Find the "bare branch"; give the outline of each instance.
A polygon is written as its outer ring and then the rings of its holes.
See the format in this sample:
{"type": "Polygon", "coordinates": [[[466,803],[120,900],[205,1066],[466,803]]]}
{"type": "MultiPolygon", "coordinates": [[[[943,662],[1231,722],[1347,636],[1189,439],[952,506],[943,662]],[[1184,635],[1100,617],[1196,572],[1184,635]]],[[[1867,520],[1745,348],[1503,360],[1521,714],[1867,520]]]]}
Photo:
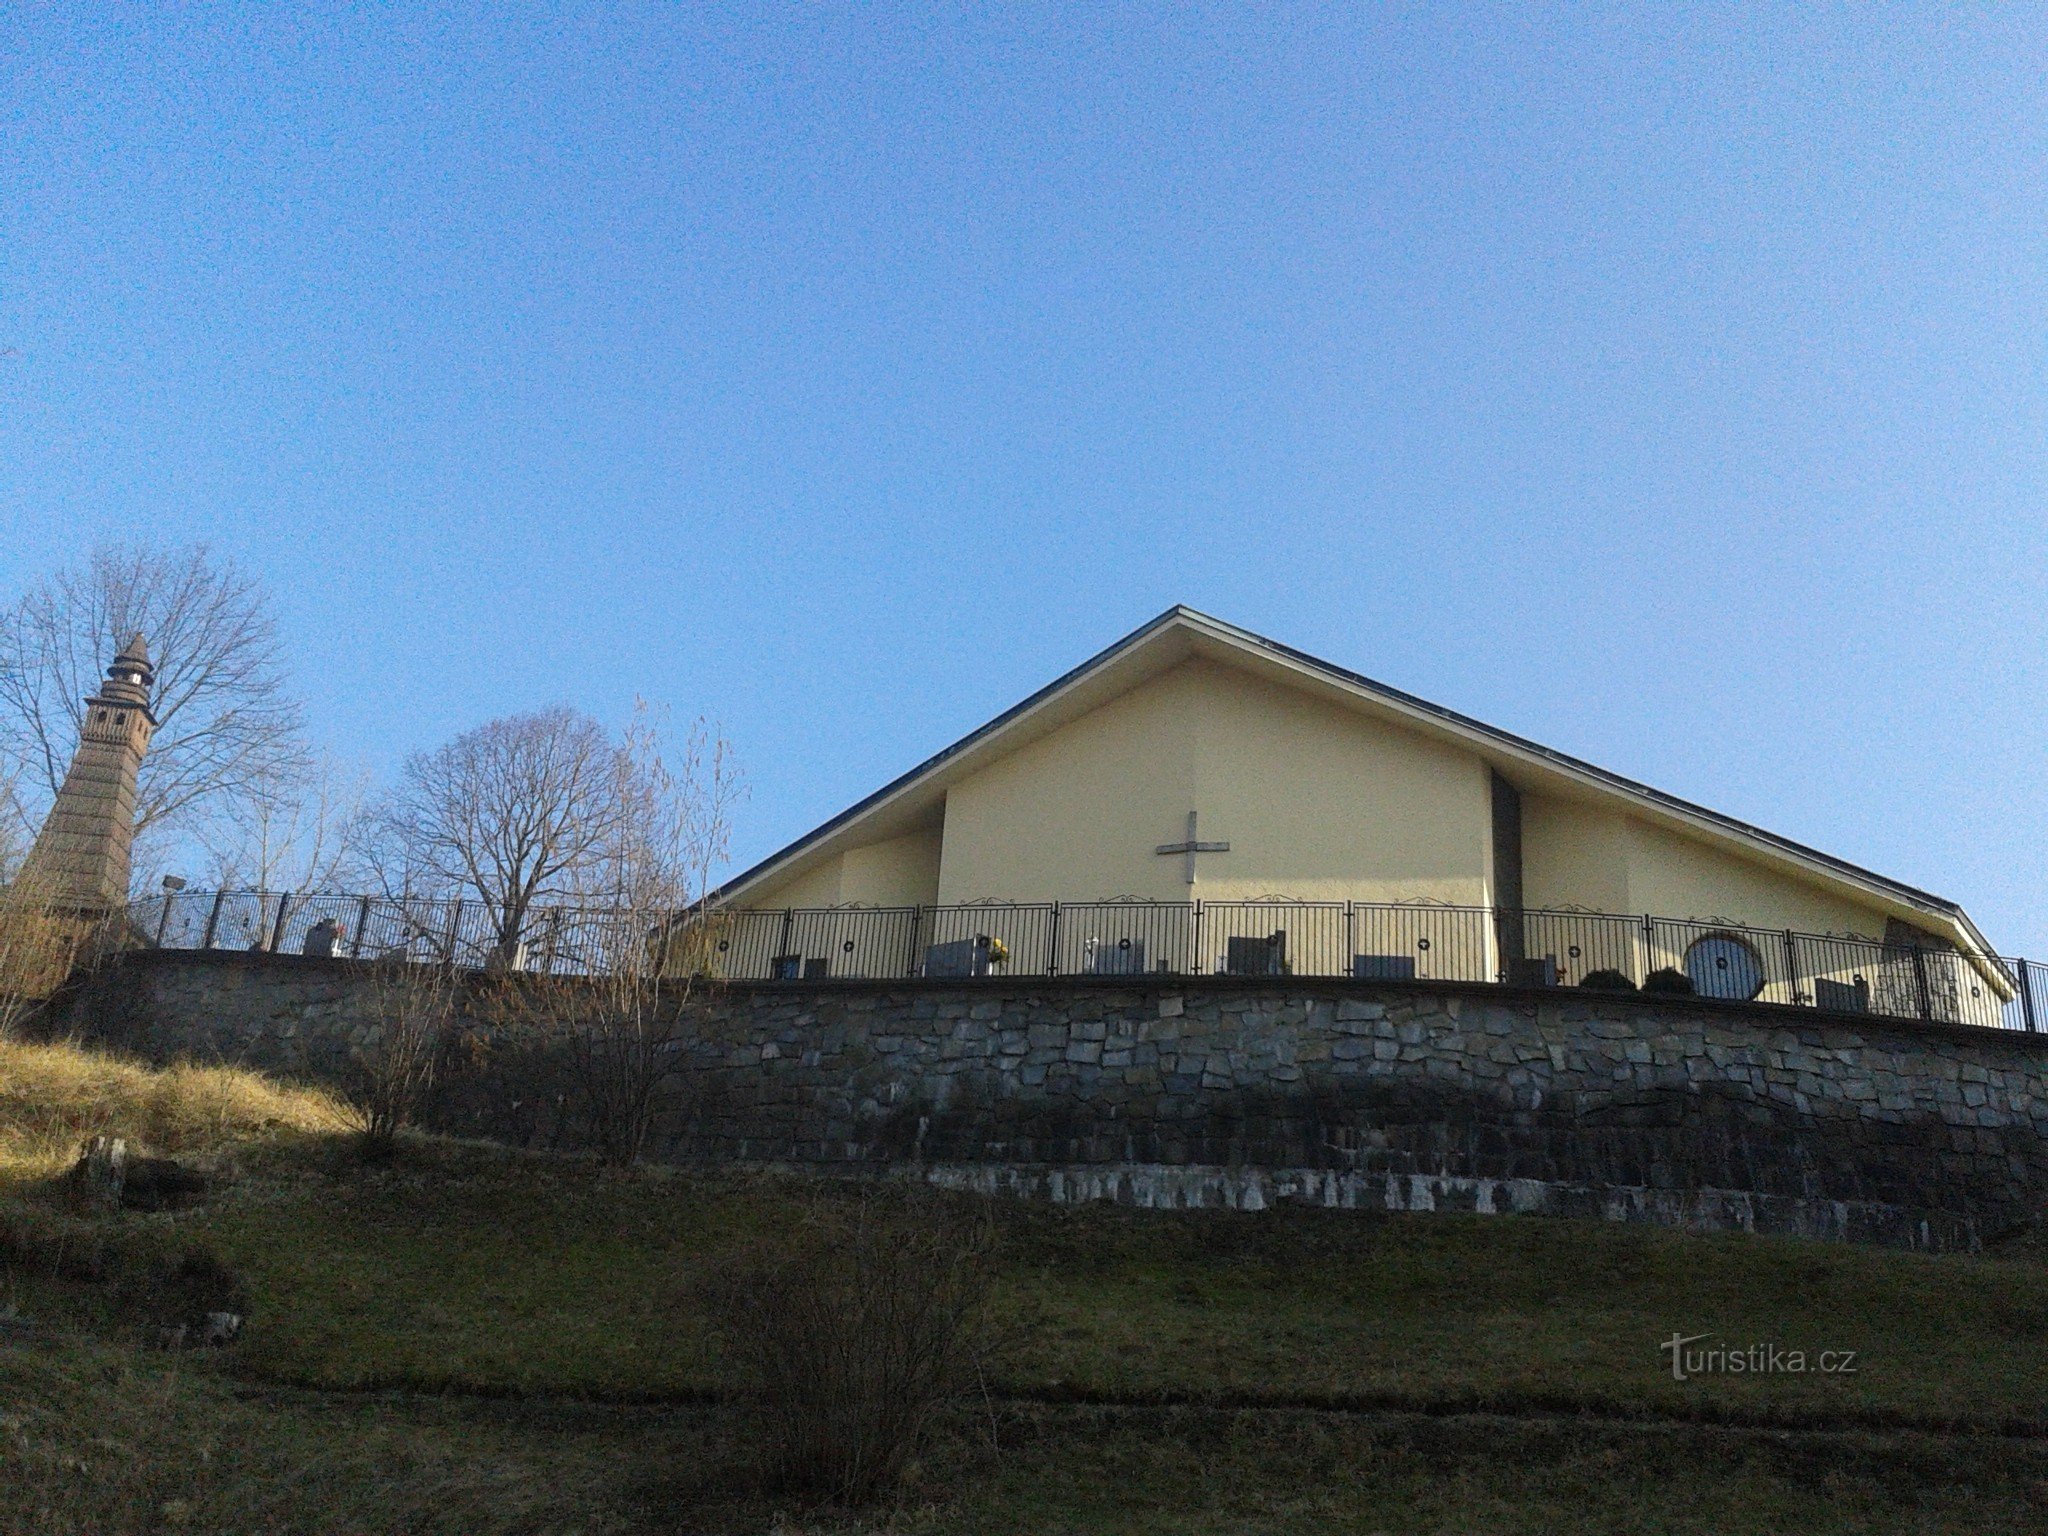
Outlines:
{"type": "Polygon", "coordinates": [[[290,892],[333,892],[357,887],[364,877],[364,849],[368,834],[367,775],[345,773],[331,760],[322,760],[308,776],[293,775],[259,781],[210,823],[200,840],[210,862],[209,882],[214,888],[290,892]]]}
{"type": "Polygon", "coordinates": [[[544,896],[588,896],[635,809],[635,795],[621,788],[633,777],[632,755],[587,715],[561,706],[489,722],[435,751],[413,755],[381,809],[374,846],[377,869],[388,894],[474,897],[494,913],[500,949],[508,957],[517,949],[534,902],[544,896]]]}
{"type": "Polygon", "coordinates": [[[237,796],[269,792],[307,769],[300,710],[288,694],[274,621],[256,578],[201,545],[180,549],[146,545],[128,549],[100,547],[82,567],[63,571],[34,588],[0,618],[0,761],[15,770],[24,799],[41,804],[54,797],[70,763],[87,695],[95,691],[108,657],[137,632],[147,638],[156,667],[151,709],[159,724],[137,782],[137,834],[197,828],[237,796]]]}
{"type": "Polygon", "coordinates": [[[630,1164],[640,1157],[654,1123],[659,1085],[679,1044],[693,990],[705,980],[706,968],[677,961],[690,950],[675,937],[701,909],[715,869],[725,852],[729,814],[740,790],[728,746],[716,732],[699,721],[674,763],[666,757],[658,717],[643,704],[610,761],[609,777],[594,789],[588,816],[600,834],[564,879],[564,889],[619,916],[592,951],[578,956],[580,975],[551,975],[552,942],[543,942],[543,973],[507,982],[497,1000],[508,1021],[557,1044],[570,1070],[586,1131],[602,1158],[616,1165],[630,1164]]]}
{"type": "Polygon", "coordinates": [[[376,1011],[375,1031],[355,1050],[344,1079],[344,1094],[360,1125],[364,1153],[373,1159],[390,1155],[398,1132],[413,1124],[433,1083],[442,1046],[458,999],[456,974],[451,966],[410,964],[403,956],[379,961],[371,971],[376,1011]]]}

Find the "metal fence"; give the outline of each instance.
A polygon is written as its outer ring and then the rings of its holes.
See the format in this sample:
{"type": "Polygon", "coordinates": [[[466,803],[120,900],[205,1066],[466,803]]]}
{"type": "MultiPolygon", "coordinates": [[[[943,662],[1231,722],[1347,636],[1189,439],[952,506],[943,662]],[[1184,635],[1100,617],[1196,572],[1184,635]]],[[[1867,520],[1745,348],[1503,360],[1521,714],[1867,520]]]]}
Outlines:
{"type": "Polygon", "coordinates": [[[361,959],[400,958],[472,968],[502,967],[541,972],[584,975],[607,968],[618,955],[645,952],[653,918],[615,910],[548,906],[530,909],[514,924],[500,908],[480,901],[352,895],[298,895],[293,893],[180,891],[130,905],[130,931],[155,947],[314,953],[361,959]]]}
{"type": "Polygon", "coordinates": [[[1664,991],[2048,1033],[2048,964],[1928,946],[1649,916],[1438,905],[1283,901],[1022,903],[720,911],[686,917],[555,906],[533,908],[515,921],[487,902],[386,897],[183,891],[136,903],[130,930],[161,948],[265,950],[370,959],[389,957],[560,974],[588,974],[633,959],[742,981],[1140,975],[1354,977],[1664,991]]]}

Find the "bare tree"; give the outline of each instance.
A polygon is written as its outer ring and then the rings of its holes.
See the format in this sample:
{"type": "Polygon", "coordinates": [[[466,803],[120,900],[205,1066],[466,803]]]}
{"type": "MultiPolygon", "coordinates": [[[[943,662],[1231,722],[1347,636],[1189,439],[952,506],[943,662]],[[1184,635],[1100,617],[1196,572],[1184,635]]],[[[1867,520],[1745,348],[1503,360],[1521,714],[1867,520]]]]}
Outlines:
{"type": "Polygon", "coordinates": [[[309,893],[338,892],[359,886],[365,877],[365,845],[368,834],[367,775],[345,771],[327,758],[307,772],[259,781],[211,821],[200,840],[208,858],[210,883],[216,888],[309,893]]]}
{"type": "Polygon", "coordinates": [[[151,707],[158,726],[139,775],[136,820],[138,836],[194,825],[237,795],[288,779],[306,764],[299,707],[287,694],[281,651],[266,597],[255,577],[201,545],[178,549],[147,545],[124,549],[101,546],[83,566],[62,571],[32,589],[0,617],[0,760],[16,771],[23,819],[55,796],[70,763],[87,695],[95,690],[108,658],[134,633],[146,636],[156,665],[151,707]]]}
{"type": "Polygon", "coordinates": [[[542,896],[593,897],[607,882],[601,877],[637,807],[629,751],[592,718],[565,705],[488,722],[435,751],[413,755],[378,813],[374,860],[387,895],[477,898],[493,913],[497,954],[508,962],[517,954],[532,907],[542,896]]]}
{"type": "Polygon", "coordinates": [[[577,894],[604,912],[599,933],[585,935],[571,974],[538,974],[507,982],[500,997],[508,1018],[536,1029],[562,1051],[589,1139],[608,1164],[629,1165],[641,1156],[654,1120],[657,1088],[666,1072],[695,989],[705,984],[704,968],[677,961],[689,948],[676,937],[702,926],[712,875],[725,857],[731,810],[740,790],[728,744],[701,720],[671,760],[656,717],[643,706],[619,747],[604,791],[603,836],[578,871],[577,894]]]}

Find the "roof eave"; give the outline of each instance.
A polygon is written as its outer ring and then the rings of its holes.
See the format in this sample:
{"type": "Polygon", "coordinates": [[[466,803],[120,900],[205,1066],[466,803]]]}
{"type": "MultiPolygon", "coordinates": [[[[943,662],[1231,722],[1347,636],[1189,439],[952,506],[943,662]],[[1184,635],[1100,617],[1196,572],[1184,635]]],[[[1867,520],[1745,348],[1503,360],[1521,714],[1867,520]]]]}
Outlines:
{"type": "Polygon", "coordinates": [[[1169,629],[1180,627],[1243,651],[1268,656],[1291,668],[1362,694],[1371,700],[1524,765],[1551,772],[1595,790],[1615,796],[1702,833],[1746,845],[1751,852],[1785,860],[1952,927],[1965,948],[1987,957],[1995,953],[1961,905],[1493,726],[1183,605],[1175,605],[845,810],[723,884],[708,899],[722,905],[826,845],[840,833],[894,805],[949,766],[1169,629]]]}

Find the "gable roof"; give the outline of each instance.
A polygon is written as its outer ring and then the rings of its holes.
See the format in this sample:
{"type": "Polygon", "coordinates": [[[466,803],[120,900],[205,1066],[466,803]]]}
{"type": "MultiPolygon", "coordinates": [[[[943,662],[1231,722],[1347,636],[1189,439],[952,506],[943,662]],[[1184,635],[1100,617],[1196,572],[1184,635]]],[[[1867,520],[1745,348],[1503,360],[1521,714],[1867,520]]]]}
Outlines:
{"type": "Polygon", "coordinates": [[[1994,952],[1960,905],[1556,751],[1185,606],[1176,605],[886,785],[722,885],[709,899],[727,905],[772,877],[793,875],[830,855],[920,826],[943,805],[945,788],[992,760],[1054,730],[1143,681],[1195,655],[1224,660],[1470,749],[1523,788],[1624,803],[1634,815],[1858,897],[1982,956],[1994,952]]]}

